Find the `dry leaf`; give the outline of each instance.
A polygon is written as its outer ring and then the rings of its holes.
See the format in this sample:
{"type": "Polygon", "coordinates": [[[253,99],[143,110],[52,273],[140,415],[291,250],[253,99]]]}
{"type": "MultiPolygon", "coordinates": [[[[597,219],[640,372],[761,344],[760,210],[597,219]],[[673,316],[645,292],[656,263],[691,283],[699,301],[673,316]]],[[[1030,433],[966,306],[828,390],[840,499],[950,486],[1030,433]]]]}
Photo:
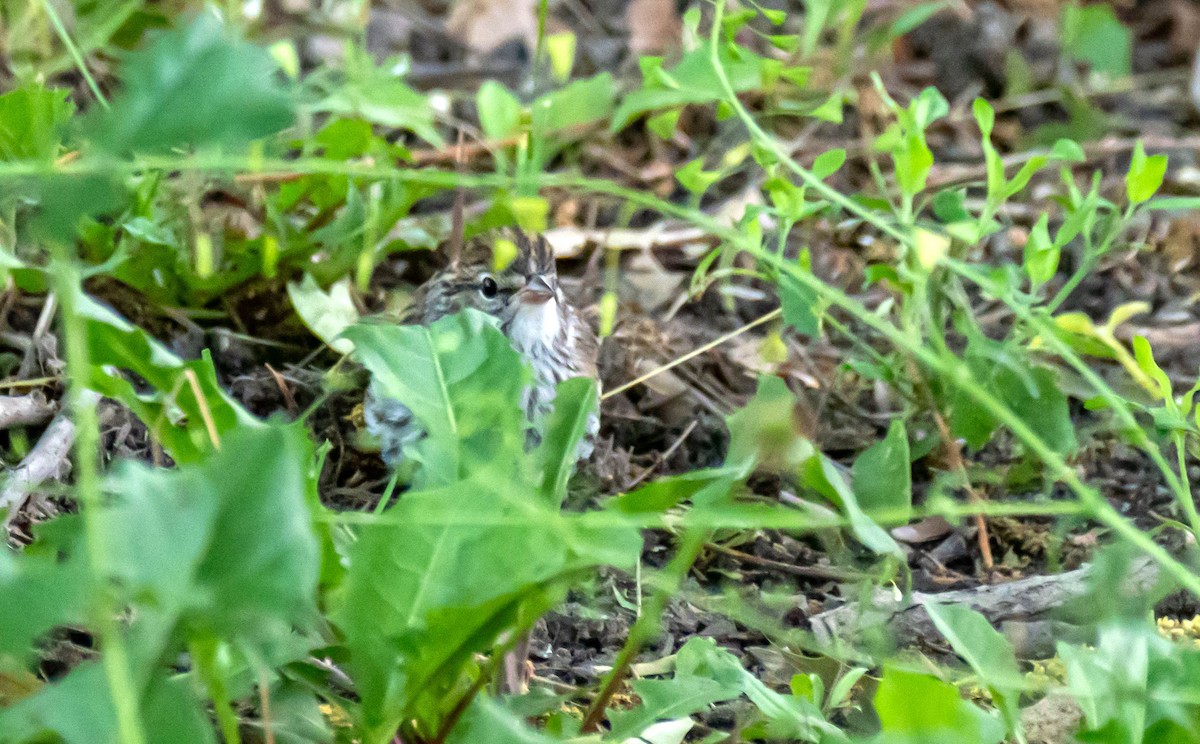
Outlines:
{"type": "Polygon", "coordinates": [[[456,0],[445,25],[447,33],[478,55],[486,55],[512,40],[521,40],[529,50],[535,49],[537,37],[537,0],[456,0]]]}
{"type": "Polygon", "coordinates": [[[675,0],[632,0],[626,8],[626,20],[629,31],[629,48],[635,55],[652,54],[661,54],[679,47],[681,41],[682,25],[677,9],[675,0]]]}
{"type": "Polygon", "coordinates": [[[891,530],[891,534],[895,539],[908,544],[916,544],[928,542],[950,534],[954,528],[942,516],[930,516],[914,524],[897,527],[891,530]]]}

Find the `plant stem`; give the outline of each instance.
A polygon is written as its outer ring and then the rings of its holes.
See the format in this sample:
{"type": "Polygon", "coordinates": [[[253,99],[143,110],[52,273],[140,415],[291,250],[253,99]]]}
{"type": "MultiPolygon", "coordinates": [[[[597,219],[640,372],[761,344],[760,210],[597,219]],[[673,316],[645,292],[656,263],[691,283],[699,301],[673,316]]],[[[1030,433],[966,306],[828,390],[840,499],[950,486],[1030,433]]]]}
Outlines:
{"type": "Polygon", "coordinates": [[[53,6],[51,0],[43,0],[42,5],[56,33],[71,57],[75,65],[99,104],[106,110],[110,110],[110,105],[107,99],[101,91],[87,67],[79,49],[70,36],[57,12],[53,6]]]}
{"type": "Polygon", "coordinates": [[[56,269],[52,274],[61,309],[60,321],[66,349],[68,390],[75,421],[75,492],[80,508],[90,572],[96,589],[94,620],[100,639],[101,660],[116,716],[118,735],[121,744],[144,744],[138,687],[131,667],[127,649],[116,620],[118,609],[109,581],[106,528],[101,503],[101,488],[97,462],[99,454],[99,424],[96,409],[96,395],[87,390],[91,367],[85,318],[78,310],[78,297],[81,290],[81,274],[67,247],[57,244],[53,246],[56,269]]]}
{"type": "Polygon", "coordinates": [[[711,539],[710,530],[691,527],[684,532],[677,553],[661,574],[662,579],[655,591],[646,602],[642,612],[631,628],[626,642],[618,654],[599,692],[587,709],[581,727],[583,733],[596,731],[604,715],[605,707],[617,690],[633,660],[644,644],[650,640],[659,632],[663,614],[671,597],[677,592],[704,545],[711,539]]]}

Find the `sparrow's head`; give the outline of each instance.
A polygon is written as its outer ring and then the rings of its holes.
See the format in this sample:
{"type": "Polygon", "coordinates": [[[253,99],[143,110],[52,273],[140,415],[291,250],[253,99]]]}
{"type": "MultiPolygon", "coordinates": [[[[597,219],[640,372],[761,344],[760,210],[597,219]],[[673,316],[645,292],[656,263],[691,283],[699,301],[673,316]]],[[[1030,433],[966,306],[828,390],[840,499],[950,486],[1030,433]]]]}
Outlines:
{"type": "Polygon", "coordinates": [[[473,308],[497,317],[514,341],[534,341],[544,337],[547,344],[557,335],[565,313],[566,303],[559,286],[553,253],[544,237],[513,230],[500,232],[471,240],[463,248],[460,256],[426,285],[426,296],[420,299],[424,323],[466,308],[473,308]]]}

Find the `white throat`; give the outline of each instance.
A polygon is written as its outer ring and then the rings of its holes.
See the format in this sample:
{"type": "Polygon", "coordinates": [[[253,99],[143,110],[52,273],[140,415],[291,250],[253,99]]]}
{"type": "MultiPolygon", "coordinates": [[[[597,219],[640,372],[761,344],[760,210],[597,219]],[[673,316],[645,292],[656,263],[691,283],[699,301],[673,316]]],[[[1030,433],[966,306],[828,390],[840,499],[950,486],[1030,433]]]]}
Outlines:
{"type": "Polygon", "coordinates": [[[557,298],[541,303],[527,303],[519,301],[509,329],[509,336],[514,346],[520,351],[528,355],[536,349],[549,347],[556,343],[562,330],[561,316],[557,298]]]}

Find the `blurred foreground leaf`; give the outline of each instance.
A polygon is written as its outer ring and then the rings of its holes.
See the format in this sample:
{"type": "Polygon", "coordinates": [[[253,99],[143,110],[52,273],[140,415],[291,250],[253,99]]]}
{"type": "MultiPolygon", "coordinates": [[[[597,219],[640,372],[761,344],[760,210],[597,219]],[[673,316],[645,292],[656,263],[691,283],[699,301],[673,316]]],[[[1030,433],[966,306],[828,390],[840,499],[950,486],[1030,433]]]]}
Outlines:
{"type": "Polygon", "coordinates": [[[116,156],[134,152],[157,152],[179,147],[215,145],[240,145],[276,132],[293,123],[293,102],[276,77],[277,66],[268,51],[238,40],[210,12],[202,12],[183,28],[159,34],[145,48],[127,56],[121,71],[122,91],[114,98],[111,110],[97,115],[91,123],[96,142],[116,156]]]}

